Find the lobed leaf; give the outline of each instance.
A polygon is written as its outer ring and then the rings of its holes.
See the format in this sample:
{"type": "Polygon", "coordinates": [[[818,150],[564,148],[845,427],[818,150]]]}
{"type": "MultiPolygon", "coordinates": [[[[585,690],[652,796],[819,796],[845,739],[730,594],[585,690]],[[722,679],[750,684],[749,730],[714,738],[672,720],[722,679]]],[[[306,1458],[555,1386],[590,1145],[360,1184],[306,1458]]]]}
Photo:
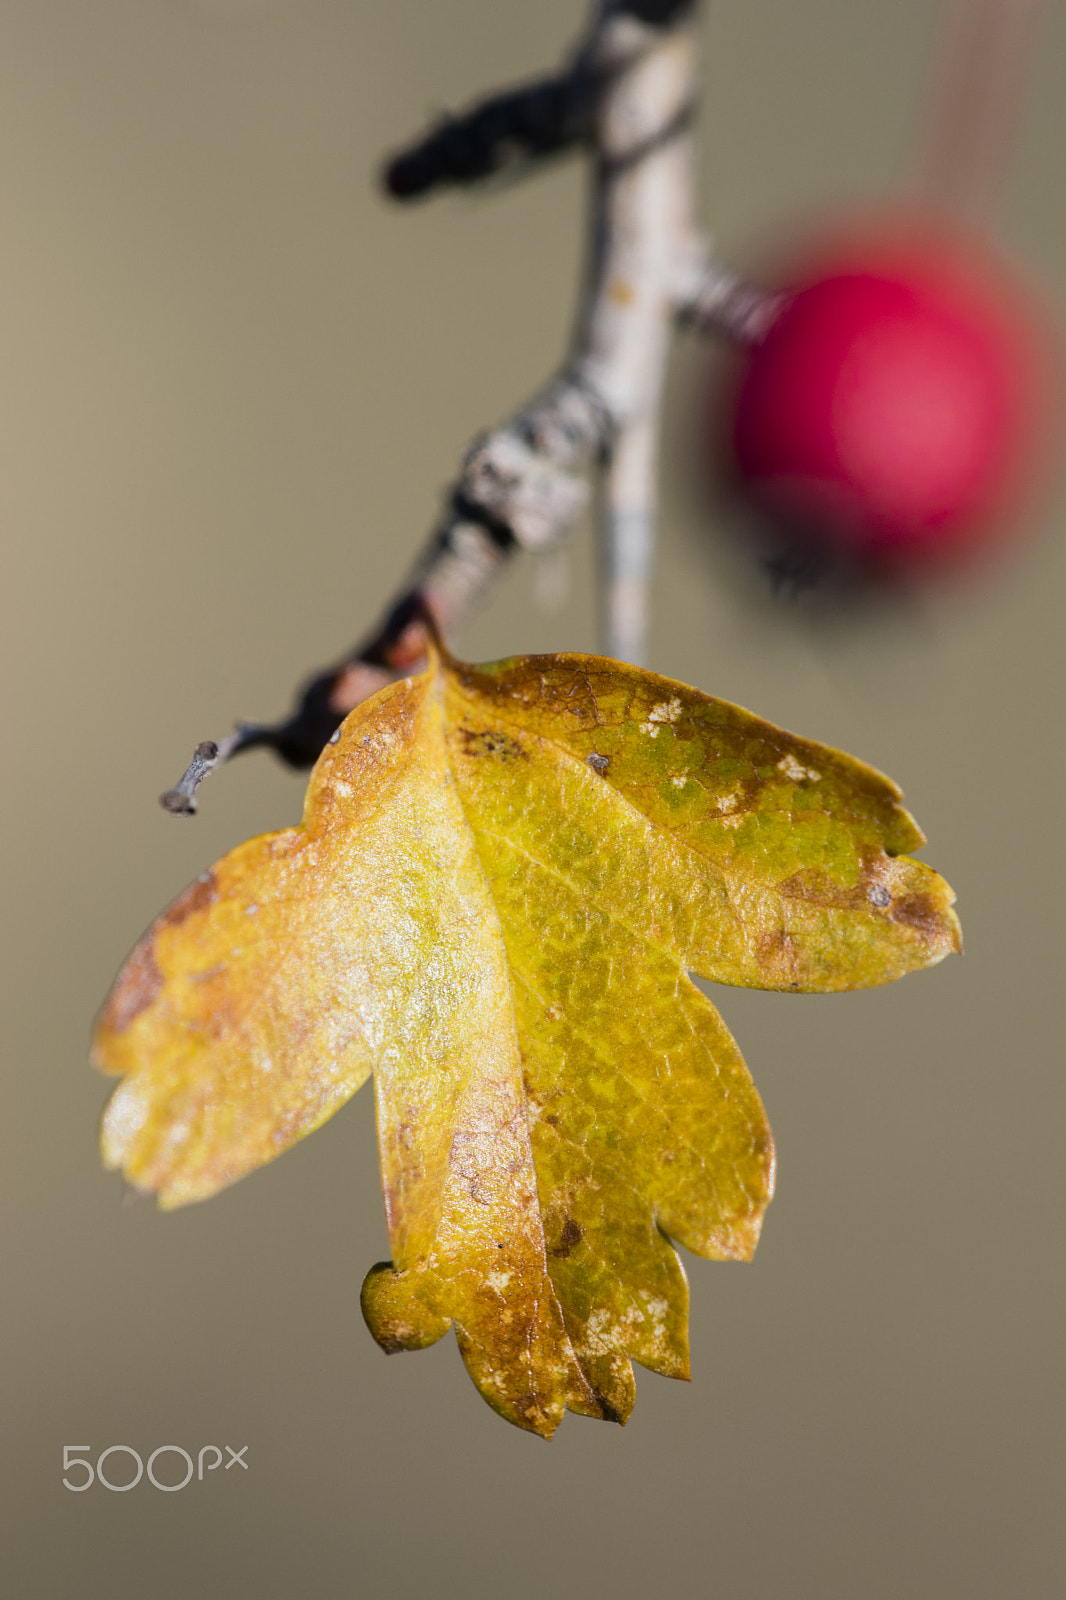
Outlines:
{"type": "Polygon", "coordinates": [[[868,767],[675,682],[594,656],[526,657],[474,669],[438,652],[423,675],[388,687],[352,713],[313,771],[301,826],[249,842],[223,859],[156,921],[127,962],[97,1024],[94,1060],[122,1077],[103,1118],[104,1161],[168,1207],[204,1198],[276,1156],[323,1122],[373,1073],[391,1258],[368,1274],[362,1300],[370,1330],[387,1351],[425,1347],[454,1325],[467,1367],[487,1400],[512,1423],[549,1436],[566,1409],[624,1422],[634,1402],[633,1360],[672,1377],[688,1376],[687,1285],[674,1243],[715,1259],[749,1259],[773,1185],[773,1138],[736,1043],[687,972],[721,982],[792,991],[861,988],[930,964],[959,947],[950,889],[929,867],[902,854],[924,842],[893,783],[868,767]]]}

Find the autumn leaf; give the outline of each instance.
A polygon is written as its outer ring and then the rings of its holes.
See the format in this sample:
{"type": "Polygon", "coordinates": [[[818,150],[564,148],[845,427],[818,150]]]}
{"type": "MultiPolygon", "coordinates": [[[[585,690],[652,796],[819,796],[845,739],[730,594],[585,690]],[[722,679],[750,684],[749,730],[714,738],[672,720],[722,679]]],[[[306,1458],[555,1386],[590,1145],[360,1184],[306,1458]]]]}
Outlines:
{"type": "Polygon", "coordinates": [[[222,859],[156,921],[122,970],[96,1029],[95,1063],[122,1077],[103,1118],[104,1161],[167,1208],[206,1198],[271,1159],[319,1126],[373,1073],[392,1262],[373,1268],[362,1290],[367,1324],[386,1351],[426,1347],[454,1325],[467,1368],[490,1405],[516,1425],[549,1436],[566,1410],[623,1421],[634,1403],[633,1361],[672,1377],[688,1376],[687,1283],[673,1244],[714,1259],[749,1259],[773,1185],[774,1145],[761,1103],[734,1040],[687,972],[718,982],[788,991],[843,990],[878,984],[938,961],[959,945],[950,889],[929,867],[902,854],[924,842],[893,783],[866,766],[673,681],[605,659],[573,655],[520,658],[476,669],[436,651],[426,672],[386,688],[350,715],[311,775],[302,826],[252,840],[222,859]]]}

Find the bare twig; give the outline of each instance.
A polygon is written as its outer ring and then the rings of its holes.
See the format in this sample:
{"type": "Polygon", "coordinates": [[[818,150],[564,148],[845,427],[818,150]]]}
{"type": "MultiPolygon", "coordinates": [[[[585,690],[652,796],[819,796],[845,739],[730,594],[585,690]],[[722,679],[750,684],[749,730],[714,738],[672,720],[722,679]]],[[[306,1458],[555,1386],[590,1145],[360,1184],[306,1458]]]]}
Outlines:
{"type": "Polygon", "coordinates": [[[593,266],[576,367],[586,382],[601,394],[614,424],[613,446],[606,468],[601,519],[602,635],[606,654],[642,664],[646,654],[648,597],[652,564],[659,418],[670,331],[680,289],[706,251],[693,212],[691,115],[697,90],[697,48],[692,7],[674,12],[669,26],[660,30],[621,7],[605,15],[595,47],[595,58],[611,88],[600,98],[596,130],[598,164],[593,266]]]}
{"type": "Polygon", "coordinates": [[[717,262],[706,266],[680,298],[677,313],[679,323],[702,334],[722,337],[738,345],[753,345],[762,339],[781,308],[785,296],[764,289],[743,279],[717,262]]]}
{"type": "Polygon", "coordinates": [[[387,174],[392,191],[408,195],[498,170],[515,152],[526,159],[583,140],[597,159],[588,276],[569,357],[560,374],[504,424],[472,442],[438,525],[404,587],[369,639],[305,686],[290,717],[272,726],[244,726],[218,745],[202,745],[178,786],[162,798],[167,810],[190,815],[199,783],[215,766],[244,749],[267,744],[292,765],[310,765],[348,712],[371,693],[418,667],[425,656],[427,616],[447,635],[477,605],[514,552],[546,552],[562,546],[589,500],[589,469],[602,467],[601,558],[604,577],[603,633],[606,653],[640,663],[646,652],[648,590],[653,548],[659,416],[670,330],[679,317],[703,328],[730,326],[735,337],[748,337],[758,321],[753,292],[736,285],[723,297],[694,217],[691,125],[697,90],[696,0],[600,0],[588,37],[560,77],[483,101],[466,116],[452,119],[391,164],[387,174]]]}
{"type": "Polygon", "coordinates": [[[200,784],[219,763],[227,759],[240,735],[237,731],[219,745],[213,741],[203,741],[195,749],[192,760],[176,786],[160,796],[160,804],[173,815],[193,815],[196,809],[195,794],[200,784]]]}
{"type": "Polygon", "coordinates": [[[445,116],[436,128],[414,145],[391,158],[382,174],[384,187],[393,198],[409,201],[442,186],[475,182],[516,163],[538,160],[590,139],[597,86],[585,59],[581,56],[570,71],[490,97],[460,117],[445,116]]]}

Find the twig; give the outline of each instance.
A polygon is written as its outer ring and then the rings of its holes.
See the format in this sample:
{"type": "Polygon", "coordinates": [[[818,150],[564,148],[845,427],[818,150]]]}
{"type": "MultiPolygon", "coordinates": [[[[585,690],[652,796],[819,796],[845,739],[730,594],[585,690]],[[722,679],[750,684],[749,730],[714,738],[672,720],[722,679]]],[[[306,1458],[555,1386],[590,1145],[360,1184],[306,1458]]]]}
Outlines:
{"type": "Polygon", "coordinates": [[[200,784],[219,763],[225,761],[230,755],[243,730],[239,730],[218,744],[213,741],[203,741],[195,749],[192,760],[176,786],[160,796],[160,804],[173,815],[193,815],[196,809],[195,794],[200,784]]]}
{"type": "Polygon", "coordinates": [[[477,181],[516,163],[541,159],[588,140],[592,131],[596,84],[583,56],[568,72],[489,97],[461,117],[445,116],[432,132],[392,158],[383,171],[383,185],[393,198],[401,200],[420,198],[436,187],[477,181]]]}
{"type": "MultiPolygon", "coordinates": [[[[294,766],[310,765],[352,707],[387,683],[416,669],[425,656],[427,615],[447,636],[481,600],[512,555],[561,547],[589,500],[589,469],[602,467],[601,560],[604,576],[603,630],[606,653],[640,663],[645,658],[661,395],[671,327],[679,317],[705,329],[723,325],[709,289],[708,249],[694,218],[691,125],[697,87],[696,0],[601,0],[585,43],[560,77],[486,100],[392,162],[387,179],[395,192],[407,195],[496,171],[515,151],[526,160],[583,140],[596,156],[587,281],[569,358],[559,376],[501,426],[472,442],[437,528],[399,596],[368,640],[305,685],[289,718],[272,726],[243,726],[219,745],[202,745],[177,787],[161,798],[167,809],[186,816],[195,810],[196,789],[210,771],[239,751],[266,744],[294,766]]],[[[731,312],[738,331],[744,318],[731,312]]]]}
{"type": "Polygon", "coordinates": [[[697,88],[697,49],[692,8],[675,12],[670,26],[661,32],[623,10],[606,18],[596,45],[596,62],[611,85],[599,102],[596,132],[598,164],[594,226],[597,244],[577,371],[603,396],[614,425],[614,443],[605,476],[600,532],[603,645],[608,655],[642,664],[646,656],[661,398],[671,329],[680,292],[706,248],[694,218],[691,119],[697,88]]]}
{"type": "Polygon", "coordinates": [[[711,263],[705,267],[680,300],[677,316],[680,324],[702,334],[722,337],[738,345],[757,344],[765,335],[784,303],[785,296],[764,289],[746,280],[718,263],[711,263]]]}

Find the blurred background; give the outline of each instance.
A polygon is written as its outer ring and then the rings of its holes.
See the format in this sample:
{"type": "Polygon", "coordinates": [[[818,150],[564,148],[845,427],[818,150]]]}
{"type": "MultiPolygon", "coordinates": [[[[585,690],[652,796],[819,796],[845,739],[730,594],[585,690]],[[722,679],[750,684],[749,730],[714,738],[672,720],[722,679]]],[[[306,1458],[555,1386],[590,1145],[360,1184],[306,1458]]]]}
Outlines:
{"type": "MultiPolygon", "coordinates": [[[[555,64],[586,18],[575,0],[0,0],[3,137],[3,518],[10,555],[4,593],[6,1106],[0,1174],[7,1239],[3,1372],[7,1592],[20,1597],[152,1595],[470,1596],[715,1595],[727,1600],[1045,1597],[1060,1592],[1063,1449],[1061,910],[1066,889],[1061,724],[1066,556],[1061,500],[1010,566],[827,631],[803,605],[770,607],[710,559],[709,514],[690,490],[708,348],[679,342],[669,395],[652,665],[870,761],[897,778],[931,841],[924,854],[957,888],[967,954],[886,990],[828,998],[716,993],[764,1097],[779,1144],[780,1184],[754,1264],[690,1262],[693,1384],[640,1374],[637,1408],[625,1431],[570,1416],[550,1446],[507,1427],[477,1397],[450,1337],[429,1351],[386,1360],[364,1329],[357,1300],[364,1271],[387,1253],[369,1090],[285,1158],[207,1204],[164,1216],[99,1170],[95,1129],[107,1087],[86,1065],[89,1023],[126,951],[159,908],[230,846],[298,818],[304,779],[255,754],[210,780],[198,819],[177,823],[155,805],[198,740],[286,708],[295,683],[361,635],[405,574],[466,441],[534,389],[563,354],[580,273],[586,171],[575,157],[519,183],[399,209],[375,190],[378,161],[439,111],[555,64]],[[246,1463],[175,1493],[63,1489],[62,1447],[248,1446],[246,1463]]],[[[779,225],[832,202],[877,198],[913,164],[940,8],[918,0],[715,0],[704,21],[708,82],[699,133],[705,213],[724,254],[740,264],[779,225]]],[[[1050,6],[1001,217],[1003,235],[1060,302],[1066,293],[1066,14],[1050,6]]],[[[518,567],[455,644],[470,658],[596,645],[588,532],[574,544],[570,598],[552,615],[531,604],[532,571],[518,567]]]]}

